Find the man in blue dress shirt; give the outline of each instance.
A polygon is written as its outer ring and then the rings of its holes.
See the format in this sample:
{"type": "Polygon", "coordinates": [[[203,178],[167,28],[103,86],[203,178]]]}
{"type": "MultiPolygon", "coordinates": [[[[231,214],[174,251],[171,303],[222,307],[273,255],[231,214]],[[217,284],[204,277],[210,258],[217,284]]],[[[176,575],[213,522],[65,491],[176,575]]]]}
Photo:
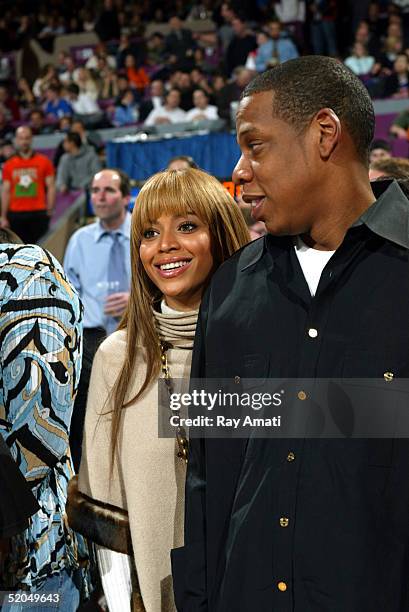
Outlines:
{"type": "Polygon", "coordinates": [[[114,169],[105,169],[94,175],[91,186],[91,200],[97,221],[81,228],[73,234],[68,243],[64,260],[64,267],[68,277],[80,295],[84,306],[84,343],[83,364],[80,383],[72,420],[70,440],[75,469],[79,467],[82,437],[83,421],[85,413],[87,394],[93,358],[97,348],[104,337],[115,329],[126,307],[129,295],[130,279],[130,231],[131,215],[128,211],[130,192],[129,178],[124,172],[114,169]]]}

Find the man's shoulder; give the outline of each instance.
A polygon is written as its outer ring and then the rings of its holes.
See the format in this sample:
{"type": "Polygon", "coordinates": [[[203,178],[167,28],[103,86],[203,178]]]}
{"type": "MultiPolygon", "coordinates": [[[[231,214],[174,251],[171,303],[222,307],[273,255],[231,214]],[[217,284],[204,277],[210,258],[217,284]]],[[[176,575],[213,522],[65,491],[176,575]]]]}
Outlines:
{"type": "Polygon", "coordinates": [[[217,277],[231,274],[236,271],[242,270],[252,264],[257,262],[263,255],[265,248],[265,236],[253,241],[242,247],[231,256],[224,262],[221,265],[213,277],[213,280],[217,280],[217,277]]]}
{"type": "Polygon", "coordinates": [[[93,222],[78,229],[74,232],[70,238],[70,243],[75,243],[77,244],[82,241],[86,241],[90,239],[90,238],[94,238],[96,230],[97,230],[98,222],[93,222]]]}
{"type": "Polygon", "coordinates": [[[6,169],[14,167],[18,164],[21,159],[17,154],[15,154],[9,158],[3,165],[3,172],[5,168],[6,169]]]}
{"type": "Polygon", "coordinates": [[[212,283],[221,278],[229,277],[237,272],[243,272],[252,267],[262,260],[267,250],[274,254],[274,251],[280,252],[288,243],[288,237],[278,237],[268,233],[267,234],[249,243],[238,250],[221,265],[212,278],[212,283]]]}

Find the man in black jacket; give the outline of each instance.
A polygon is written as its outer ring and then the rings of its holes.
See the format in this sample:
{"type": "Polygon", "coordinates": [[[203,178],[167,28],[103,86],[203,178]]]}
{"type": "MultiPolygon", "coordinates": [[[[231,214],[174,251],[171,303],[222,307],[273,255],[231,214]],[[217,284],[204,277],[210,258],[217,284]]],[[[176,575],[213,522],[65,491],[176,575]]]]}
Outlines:
{"type": "MultiPolygon", "coordinates": [[[[292,394],[283,405],[282,419],[287,418],[286,406],[314,408],[307,381],[347,377],[372,380],[383,403],[385,423],[393,421],[395,406],[389,401],[388,384],[409,377],[409,273],[409,207],[399,187],[393,182],[376,202],[368,177],[368,152],[375,126],[372,102],[360,81],[341,64],[328,57],[310,56],[287,62],[255,78],[244,91],[237,115],[237,135],[242,154],[233,174],[236,182],[241,183],[243,200],[252,204],[254,218],[265,222],[269,233],[236,253],[214,275],[202,303],[192,365],[192,378],[225,378],[243,390],[245,379],[281,378],[293,381],[292,394]]],[[[344,434],[333,440],[322,434],[330,416],[336,421],[340,415],[334,394],[329,393],[312,436],[256,438],[253,431],[247,440],[191,439],[186,494],[185,548],[173,552],[175,591],[178,609],[184,612],[372,612],[377,611],[402,612],[409,609],[409,445],[407,439],[354,436],[354,422],[339,421],[344,434]]],[[[365,423],[371,436],[371,422],[365,423]]]]}

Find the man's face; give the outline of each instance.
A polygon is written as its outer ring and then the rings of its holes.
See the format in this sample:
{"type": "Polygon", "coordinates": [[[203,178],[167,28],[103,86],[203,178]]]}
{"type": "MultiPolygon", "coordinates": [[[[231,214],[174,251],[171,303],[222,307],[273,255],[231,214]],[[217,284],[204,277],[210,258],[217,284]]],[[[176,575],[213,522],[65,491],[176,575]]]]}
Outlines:
{"type": "Polygon", "coordinates": [[[18,151],[22,153],[28,153],[31,149],[32,139],[32,135],[31,130],[25,127],[22,127],[17,129],[15,137],[15,144],[18,151]]]}
{"type": "Polygon", "coordinates": [[[389,151],[386,150],[382,148],[376,148],[376,149],[371,150],[369,159],[370,163],[372,163],[378,161],[382,159],[387,159],[392,157],[389,151]]]}
{"type": "Polygon", "coordinates": [[[200,109],[205,109],[207,106],[207,98],[203,91],[199,90],[195,90],[193,96],[193,100],[194,106],[200,109]]]}
{"type": "Polygon", "coordinates": [[[277,22],[272,22],[270,25],[270,35],[272,38],[276,40],[277,39],[280,37],[281,29],[280,24],[277,22]]]}
{"type": "Polygon", "coordinates": [[[176,90],[171,90],[168,94],[166,99],[167,105],[169,108],[174,109],[178,107],[180,103],[180,93],[176,90]]]}
{"type": "Polygon", "coordinates": [[[242,155],[233,172],[233,180],[243,185],[242,194],[244,201],[252,204],[252,216],[257,221],[264,221],[269,232],[276,235],[296,235],[308,232],[318,215],[318,207],[323,205],[314,193],[319,192],[320,176],[317,159],[318,153],[313,145],[315,141],[310,126],[302,136],[288,123],[272,115],[272,92],[262,92],[244,98],[240,103],[237,115],[237,136],[242,155]]]}
{"type": "Polygon", "coordinates": [[[151,96],[154,97],[162,97],[163,95],[163,84],[161,81],[155,80],[157,81],[152,81],[151,86],[151,96]]]}
{"type": "Polygon", "coordinates": [[[41,113],[37,112],[33,112],[31,115],[31,126],[36,129],[40,129],[43,127],[44,123],[41,113]]]}
{"type": "Polygon", "coordinates": [[[92,182],[91,189],[91,201],[96,216],[104,223],[108,224],[125,219],[126,209],[129,199],[127,196],[123,196],[120,190],[120,177],[115,171],[109,170],[103,170],[96,174],[92,182]]]}

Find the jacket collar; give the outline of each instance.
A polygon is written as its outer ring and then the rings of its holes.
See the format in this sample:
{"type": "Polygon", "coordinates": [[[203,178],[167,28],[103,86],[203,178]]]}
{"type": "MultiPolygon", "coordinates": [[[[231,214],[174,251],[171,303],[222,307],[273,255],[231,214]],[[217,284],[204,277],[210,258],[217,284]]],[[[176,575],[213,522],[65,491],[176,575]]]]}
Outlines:
{"type": "MultiPolygon", "coordinates": [[[[372,232],[405,248],[409,249],[409,202],[397,182],[391,180],[374,182],[371,185],[377,199],[363,214],[354,226],[365,224],[372,232]]],[[[266,250],[278,240],[287,241],[293,237],[283,237],[277,238],[268,234],[245,246],[240,257],[240,270],[243,272],[261,260],[266,250]]]]}
{"type": "Polygon", "coordinates": [[[396,181],[376,181],[371,184],[374,193],[378,198],[363,214],[357,224],[364,224],[374,233],[409,250],[409,202],[405,195],[396,181]]]}

